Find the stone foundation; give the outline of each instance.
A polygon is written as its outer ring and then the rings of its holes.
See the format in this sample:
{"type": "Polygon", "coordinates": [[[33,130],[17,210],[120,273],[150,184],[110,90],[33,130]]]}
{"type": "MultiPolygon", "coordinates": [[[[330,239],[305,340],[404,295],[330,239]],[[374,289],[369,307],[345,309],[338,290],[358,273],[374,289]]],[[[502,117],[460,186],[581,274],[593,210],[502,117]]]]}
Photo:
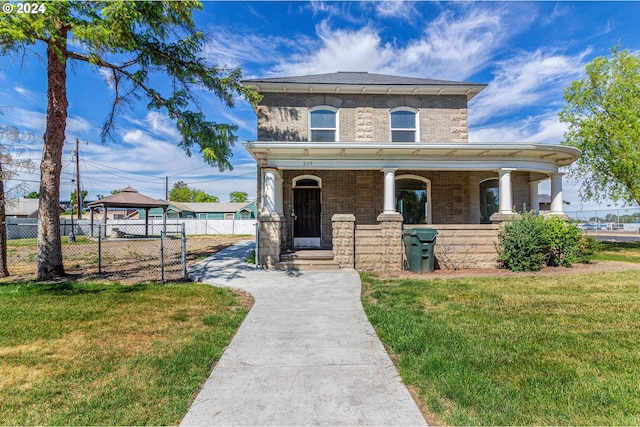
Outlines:
{"type": "Polygon", "coordinates": [[[336,214],[331,217],[332,223],[332,248],[334,255],[334,261],[338,262],[341,268],[355,268],[355,247],[354,243],[355,229],[355,216],[351,214],[336,214]]]}
{"type": "Polygon", "coordinates": [[[281,243],[281,220],[280,215],[276,214],[259,214],[258,221],[259,226],[258,231],[258,266],[265,268],[272,268],[280,261],[281,243]]]}

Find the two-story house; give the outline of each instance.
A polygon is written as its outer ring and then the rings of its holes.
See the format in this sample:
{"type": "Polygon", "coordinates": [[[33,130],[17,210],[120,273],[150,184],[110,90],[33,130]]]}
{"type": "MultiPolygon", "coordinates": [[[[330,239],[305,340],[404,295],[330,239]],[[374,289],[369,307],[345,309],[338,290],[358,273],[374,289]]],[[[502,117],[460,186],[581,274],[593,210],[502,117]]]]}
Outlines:
{"type": "MultiPolygon", "coordinates": [[[[244,84],[257,90],[264,98],[255,108],[257,116],[257,141],[244,143],[258,164],[259,264],[272,267],[279,262],[281,253],[299,248],[332,248],[340,265],[361,268],[401,269],[403,251],[401,232],[403,228],[428,224],[440,231],[439,241],[445,249],[447,230],[470,230],[469,237],[484,232],[495,236],[497,223],[519,210],[538,207],[538,182],[551,179],[551,214],[562,214],[562,175],[558,169],[577,160],[581,152],[573,148],[556,145],[524,143],[469,143],[467,105],[486,85],[482,84],[382,75],[363,72],[339,72],[330,74],[245,80],[244,84]]],[[[449,254],[440,253],[440,265],[446,265],[449,254]]],[[[496,253],[492,243],[488,252],[496,253]]]]}

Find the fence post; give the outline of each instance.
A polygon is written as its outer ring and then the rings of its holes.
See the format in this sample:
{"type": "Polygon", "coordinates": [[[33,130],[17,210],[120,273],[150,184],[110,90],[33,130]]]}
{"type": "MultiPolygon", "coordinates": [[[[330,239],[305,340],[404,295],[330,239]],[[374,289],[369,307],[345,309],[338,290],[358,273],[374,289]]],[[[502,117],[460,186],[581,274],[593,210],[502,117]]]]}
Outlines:
{"type": "Polygon", "coordinates": [[[161,271],[161,281],[164,285],[165,281],[165,273],[164,268],[165,270],[164,259],[164,239],[163,241],[164,235],[164,231],[160,231],[160,251],[161,271]]]}
{"type": "Polygon", "coordinates": [[[186,235],[185,225],[183,222],[182,225],[182,256],[183,278],[187,278],[187,272],[186,253],[186,242],[187,244],[186,235]]]}
{"type": "Polygon", "coordinates": [[[256,235],[255,242],[255,263],[257,269],[260,266],[258,261],[259,259],[259,224],[256,220],[255,229],[255,237],[256,235]]]}
{"type": "Polygon", "coordinates": [[[99,225],[98,240],[98,273],[100,274],[102,273],[101,268],[101,241],[102,239],[100,227],[99,225]]]}

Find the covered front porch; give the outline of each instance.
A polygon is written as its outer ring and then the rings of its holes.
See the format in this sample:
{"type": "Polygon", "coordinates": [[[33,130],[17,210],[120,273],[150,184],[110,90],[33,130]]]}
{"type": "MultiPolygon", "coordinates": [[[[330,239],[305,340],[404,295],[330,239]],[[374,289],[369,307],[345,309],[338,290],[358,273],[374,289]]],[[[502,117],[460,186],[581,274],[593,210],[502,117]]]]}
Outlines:
{"type": "Polygon", "coordinates": [[[282,253],[300,248],[332,249],[340,265],[366,269],[373,266],[393,270],[402,268],[403,247],[401,238],[402,228],[435,224],[448,230],[443,234],[451,234],[451,226],[465,226],[467,230],[484,230],[495,235],[497,227],[491,226],[522,210],[538,210],[538,183],[551,179],[551,214],[562,215],[562,174],[559,167],[572,162],[580,154],[572,148],[534,144],[409,144],[385,143],[374,149],[371,144],[349,143],[281,143],[259,142],[246,145],[259,163],[259,228],[258,249],[260,265],[272,267],[279,261],[282,253]],[[374,247],[367,256],[367,248],[356,254],[356,247],[374,247]],[[350,245],[352,255],[346,260],[341,259],[350,245]],[[353,236],[342,242],[350,232],[353,236]]]}

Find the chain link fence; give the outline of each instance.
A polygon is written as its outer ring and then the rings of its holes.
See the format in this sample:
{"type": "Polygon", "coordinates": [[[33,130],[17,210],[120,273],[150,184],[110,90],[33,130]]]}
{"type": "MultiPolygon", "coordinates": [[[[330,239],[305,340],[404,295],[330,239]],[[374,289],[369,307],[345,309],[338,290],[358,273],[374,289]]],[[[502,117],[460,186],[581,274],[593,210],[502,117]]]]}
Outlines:
{"type": "MultiPolygon", "coordinates": [[[[186,237],[184,224],[153,225],[122,223],[94,224],[93,226],[64,221],[61,225],[63,263],[66,273],[73,275],[108,277],[115,280],[125,279],[134,277],[138,280],[149,280],[156,281],[179,280],[186,277],[186,237]]],[[[7,221],[7,263],[11,275],[24,276],[35,275],[36,271],[37,236],[37,221],[29,222],[15,222],[7,221]]]]}
{"type": "Polygon", "coordinates": [[[564,211],[567,216],[586,230],[594,231],[598,231],[602,230],[620,232],[631,232],[636,233],[640,232],[640,208],[616,208],[612,209],[587,210],[579,211],[564,211]]]}

